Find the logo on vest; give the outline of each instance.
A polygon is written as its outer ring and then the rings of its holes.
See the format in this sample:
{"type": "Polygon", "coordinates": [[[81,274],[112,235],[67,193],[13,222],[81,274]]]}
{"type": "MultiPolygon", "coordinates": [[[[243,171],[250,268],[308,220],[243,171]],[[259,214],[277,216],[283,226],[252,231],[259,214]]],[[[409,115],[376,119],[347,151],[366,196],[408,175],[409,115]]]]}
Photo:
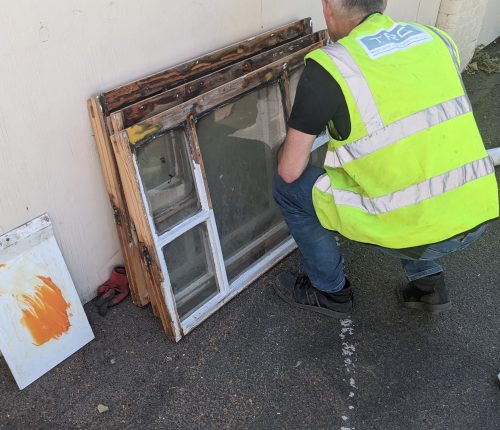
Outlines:
{"type": "Polygon", "coordinates": [[[433,39],[431,35],[422,29],[414,25],[408,24],[395,24],[390,30],[382,30],[375,34],[361,37],[357,39],[371,58],[376,59],[402,50],[406,50],[418,45],[432,41],[433,39]]]}

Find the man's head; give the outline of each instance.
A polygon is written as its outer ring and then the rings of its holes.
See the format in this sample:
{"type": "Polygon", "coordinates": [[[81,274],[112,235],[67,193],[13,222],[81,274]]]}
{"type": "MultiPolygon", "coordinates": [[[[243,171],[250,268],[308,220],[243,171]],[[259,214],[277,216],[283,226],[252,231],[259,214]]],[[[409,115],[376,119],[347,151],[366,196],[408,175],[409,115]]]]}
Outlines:
{"type": "Polygon", "coordinates": [[[362,19],[371,13],[376,12],[382,12],[386,9],[387,0],[322,0],[325,19],[330,37],[334,42],[346,36],[359,24],[362,19]]]}

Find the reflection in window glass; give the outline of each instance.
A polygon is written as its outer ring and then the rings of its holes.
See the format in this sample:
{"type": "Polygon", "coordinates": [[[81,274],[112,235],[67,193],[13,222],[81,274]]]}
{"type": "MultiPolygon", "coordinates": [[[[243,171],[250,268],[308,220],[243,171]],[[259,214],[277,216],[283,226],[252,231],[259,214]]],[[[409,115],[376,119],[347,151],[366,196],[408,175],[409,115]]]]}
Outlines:
{"type": "Polygon", "coordinates": [[[203,158],[228,277],[230,281],[279,244],[289,236],[278,208],[272,197],[272,176],[276,166],[276,153],[286,134],[283,102],[278,85],[272,85],[255,90],[233,102],[217,109],[201,119],[198,123],[198,137],[203,158]]]}
{"type": "Polygon", "coordinates": [[[328,144],[327,143],[311,152],[310,160],[310,164],[317,167],[323,168],[328,146],[328,144]]]}
{"type": "Polygon", "coordinates": [[[182,320],[186,318],[217,294],[218,290],[213,261],[211,254],[207,230],[205,225],[198,225],[182,235],[163,248],[164,255],[179,315],[182,320]]]}
{"type": "MultiPolygon", "coordinates": [[[[293,107],[295,99],[297,88],[299,81],[305,67],[301,67],[289,75],[289,86],[291,102],[293,107]]],[[[326,155],[327,149],[327,143],[311,153],[310,164],[319,167],[323,167],[326,155]]],[[[326,134],[326,130],[322,134],[326,134]]]]}
{"type": "Polygon", "coordinates": [[[187,136],[183,129],[179,128],[170,131],[140,146],[137,151],[137,160],[141,177],[158,234],[160,235],[186,218],[196,213],[200,207],[196,192],[188,149],[187,136]]]}

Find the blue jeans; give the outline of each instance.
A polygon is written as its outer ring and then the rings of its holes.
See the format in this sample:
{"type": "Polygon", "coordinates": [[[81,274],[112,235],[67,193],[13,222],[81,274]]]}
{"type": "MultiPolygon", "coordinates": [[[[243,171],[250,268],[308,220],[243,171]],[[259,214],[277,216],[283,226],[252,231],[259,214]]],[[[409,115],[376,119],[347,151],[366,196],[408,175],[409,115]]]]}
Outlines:
{"type": "MultiPolygon", "coordinates": [[[[292,183],[288,184],[275,172],[273,179],[273,196],[279,206],[290,231],[296,242],[304,261],[304,269],[314,287],[320,290],[330,292],[340,291],[345,286],[344,261],[334,233],[322,227],[316,215],[312,201],[312,189],[318,177],[326,172],[322,168],[308,167],[299,179],[292,183]]],[[[485,229],[485,225],[470,233],[461,235],[443,242],[426,246],[401,250],[376,247],[384,252],[400,259],[407,278],[411,281],[442,272],[443,268],[435,260],[447,254],[465,248],[481,236],[485,229]]]]}

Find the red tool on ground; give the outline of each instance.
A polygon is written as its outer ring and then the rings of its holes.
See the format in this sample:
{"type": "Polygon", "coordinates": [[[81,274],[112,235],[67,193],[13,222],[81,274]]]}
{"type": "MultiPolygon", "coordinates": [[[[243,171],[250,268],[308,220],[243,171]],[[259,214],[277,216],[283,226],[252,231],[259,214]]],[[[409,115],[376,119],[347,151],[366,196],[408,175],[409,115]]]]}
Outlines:
{"type": "Polygon", "coordinates": [[[105,316],[109,308],[118,304],[128,296],[129,292],[129,284],[126,272],[125,267],[121,266],[117,266],[113,270],[109,279],[97,289],[98,298],[95,304],[98,309],[98,313],[102,316],[105,316]]]}

